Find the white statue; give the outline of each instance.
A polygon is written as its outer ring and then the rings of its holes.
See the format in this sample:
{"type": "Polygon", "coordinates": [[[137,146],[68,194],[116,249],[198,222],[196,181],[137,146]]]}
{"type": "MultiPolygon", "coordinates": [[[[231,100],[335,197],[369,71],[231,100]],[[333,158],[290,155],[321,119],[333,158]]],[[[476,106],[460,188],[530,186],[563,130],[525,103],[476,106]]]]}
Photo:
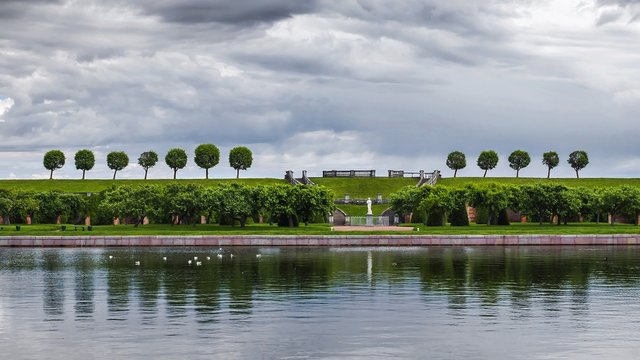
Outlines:
{"type": "Polygon", "coordinates": [[[367,202],[367,215],[372,215],[372,202],[370,198],[368,198],[366,204],[367,202]]]}

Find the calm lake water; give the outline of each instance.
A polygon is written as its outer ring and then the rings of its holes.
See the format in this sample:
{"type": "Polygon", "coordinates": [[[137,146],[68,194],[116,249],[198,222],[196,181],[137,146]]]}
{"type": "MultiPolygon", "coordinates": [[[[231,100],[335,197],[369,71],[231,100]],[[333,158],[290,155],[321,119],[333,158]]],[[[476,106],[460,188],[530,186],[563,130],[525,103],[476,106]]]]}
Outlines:
{"type": "Polygon", "coordinates": [[[122,359],[127,358],[288,359],[408,358],[441,359],[465,358],[472,359],[640,359],[640,247],[514,247],[434,248],[226,248],[220,260],[217,248],[50,249],[0,249],[0,357],[6,359],[122,359]]]}

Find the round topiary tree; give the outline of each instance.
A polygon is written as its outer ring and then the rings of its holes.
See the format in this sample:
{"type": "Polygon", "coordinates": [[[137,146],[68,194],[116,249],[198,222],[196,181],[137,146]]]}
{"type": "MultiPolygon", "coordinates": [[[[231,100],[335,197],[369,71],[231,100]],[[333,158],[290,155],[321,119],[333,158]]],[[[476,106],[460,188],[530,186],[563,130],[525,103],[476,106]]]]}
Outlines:
{"type": "Polygon", "coordinates": [[[579,177],[579,171],[588,165],[589,162],[588,155],[585,151],[579,150],[572,152],[569,156],[568,162],[575,171],[578,179],[579,177]]]}
{"type": "Polygon", "coordinates": [[[509,165],[512,169],[516,170],[516,178],[520,177],[519,176],[519,170],[520,170],[526,167],[530,164],[531,159],[527,151],[520,150],[515,150],[508,156],[509,165]]]}
{"type": "Polygon", "coordinates": [[[237,173],[237,178],[239,178],[239,170],[245,170],[251,167],[253,159],[251,150],[243,146],[232,148],[229,154],[229,163],[232,168],[236,169],[237,173]]]}
{"type": "Polygon", "coordinates": [[[173,179],[176,179],[176,175],[178,170],[183,168],[187,165],[188,157],[184,149],[178,148],[174,148],[169,150],[165,157],[165,162],[174,172],[173,179]]]}
{"type": "Polygon", "coordinates": [[[454,170],[454,175],[453,177],[455,178],[459,169],[462,169],[466,167],[466,159],[465,154],[459,151],[452,151],[448,156],[446,161],[446,165],[451,169],[454,170]]]}
{"type": "Polygon", "coordinates": [[[47,152],[44,156],[43,163],[44,167],[48,170],[50,170],[50,179],[52,179],[53,171],[59,169],[63,167],[65,163],[65,156],[63,152],[59,150],[52,150],[47,152]]]}
{"type": "Polygon", "coordinates": [[[487,150],[481,152],[477,160],[477,164],[484,172],[483,177],[486,177],[487,171],[494,169],[497,165],[499,160],[498,156],[496,152],[492,150],[487,150]]]}
{"type": "Polygon", "coordinates": [[[200,144],[195,150],[195,155],[194,162],[201,168],[205,169],[206,179],[208,179],[208,173],[209,169],[215,166],[219,163],[220,153],[218,147],[213,144],[200,144]]]}
{"type": "Polygon", "coordinates": [[[553,151],[548,151],[550,152],[545,152],[543,155],[542,163],[548,167],[548,171],[547,178],[548,180],[550,177],[550,173],[551,169],[556,167],[559,163],[560,159],[557,153],[553,151]]]}
{"type": "Polygon", "coordinates": [[[152,151],[146,151],[148,152],[143,152],[138,159],[138,163],[145,171],[144,179],[146,180],[148,171],[151,167],[155,166],[158,160],[158,156],[156,152],[152,151]]]}
{"type": "Polygon", "coordinates": [[[113,178],[115,181],[117,171],[121,170],[127,167],[129,162],[128,155],[124,152],[110,152],[107,156],[107,164],[110,169],[114,170],[113,178]]]}
{"type": "Polygon", "coordinates": [[[77,170],[82,170],[82,180],[86,179],[85,178],[85,172],[92,169],[95,164],[95,158],[94,154],[91,150],[83,149],[76,152],[75,157],[75,165],[77,170]]]}

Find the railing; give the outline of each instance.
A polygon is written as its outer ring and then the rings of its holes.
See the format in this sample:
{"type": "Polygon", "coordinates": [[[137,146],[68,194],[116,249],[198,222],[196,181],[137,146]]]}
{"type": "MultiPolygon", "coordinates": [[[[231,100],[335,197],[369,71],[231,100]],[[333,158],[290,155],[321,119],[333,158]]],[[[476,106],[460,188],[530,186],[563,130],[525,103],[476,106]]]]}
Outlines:
{"type": "Polygon", "coordinates": [[[424,175],[424,171],[422,170],[418,172],[414,172],[401,170],[388,170],[388,177],[392,178],[403,177],[418,178],[422,178],[424,175]]]}
{"type": "Polygon", "coordinates": [[[345,225],[348,226],[389,226],[389,216],[345,216],[345,225]]]}
{"type": "Polygon", "coordinates": [[[331,170],[329,171],[323,171],[323,177],[375,177],[375,170],[331,170]]]}

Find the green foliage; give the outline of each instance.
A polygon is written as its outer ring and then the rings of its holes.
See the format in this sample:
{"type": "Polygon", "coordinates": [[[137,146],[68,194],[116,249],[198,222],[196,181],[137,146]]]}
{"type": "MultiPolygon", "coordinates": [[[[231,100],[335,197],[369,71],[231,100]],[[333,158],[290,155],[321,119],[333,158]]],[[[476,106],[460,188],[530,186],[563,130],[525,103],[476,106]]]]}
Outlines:
{"type": "Polygon", "coordinates": [[[138,163],[145,171],[144,179],[146,180],[148,171],[151,167],[155,166],[158,160],[158,156],[156,152],[152,151],[146,151],[148,152],[144,152],[139,156],[138,161],[138,163]]]}
{"type": "Polygon", "coordinates": [[[336,209],[333,200],[333,193],[327,188],[320,186],[313,186],[303,185],[294,187],[295,191],[296,213],[304,224],[307,225],[316,217],[326,217],[336,209]]]}
{"type": "Polygon", "coordinates": [[[83,149],[76,152],[75,157],[75,165],[77,170],[82,170],[82,179],[85,180],[85,172],[92,169],[95,164],[95,157],[92,151],[87,149],[83,149]]]}
{"type": "Polygon", "coordinates": [[[209,169],[215,166],[219,163],[220,153],[218,147],[213,144],[202,144],[195,148],[195,154],[194,163],[201,168],[205,169],[206,179],[208,179],[208,173],[209,169]]]}
{"type": "Polygon", "coordinates": [[[173,179],[176,179],[176,175],[178,170],[183,168],[186,166],[188,158],[186,153],[184,149],[178,148],[173,148],[168,151],[165,157],[165,162],[174,172],[173,179]]]}
{"type": "Polygon", "coordinates": [[[497,222],[496,220],[496,225],[504,226],[505,225],[510,225],[510,222],[506,208],[498,213],[497,222]]]}
{"type": "Polygon", "coordinates": [[[110,169],[114,171],[113,178],[115,180],[117,171],[121,170],[127,167],[129,162],[128,155],[124,152],[117,152],[113,151],[115,152],[110,152],[107,156],[107,164],[110,169]]]}
{"type": "Polygon", "coordinates": [[[456,177],[457,173],[457,171],[466,167],[466,159],[465,154],[459,151],[452,151],[448,156],[446,162],[447,167],[448,167],[452,170],[454,170],[454,178],[456,177]]]}
{"type": "Polygon", "coordinates": [[[576,177],[579,178],[579,171],[588,165],[589,162],[588,155],[585,151],[578,150],[573,152],[569,155],[568,162],[573,169],[574,169],[576,173],[576,177]]]}
{"type": "Polygon", "coordinates": [[[489,215],[487,210],[485,208],[481,207],[476,207],[475,210],[476,210],[475,223],[478,224],[488,224],[489,219],[489,215]]]}
{"type": "Polygon", "coordinates": [[[466,207],[466,203],[468,200],[468,194],[466,190],[460,189],[450,189],[449,194],[449,199],[450,207],[448,211],[448,220],[452,226],[469,226],[469,219],[466,207]]]}
{"type": "Polygon", "coordinates": [[[550,177],[550,171],[557,166],[558,166],[560,160],[558,154],[554,151],[548,151],[550,152],[545,152],[543,155],[542,162],[544,165],[548,167],[547,179],[551,178],[550,177]]]}
{"type": "Polygon", "coordinates": [[[487,150],[481,152],[477,160],[478,167],[485,171],[483,177],[487,177],[486,176],[487,171],[492,169],[496,167],[498,163],[499,159],[497,153],[492,150],[487,150]]]}
{"type": "Polygon", "coordinates": [[[230,150],[229,157],[229,165],[237,171],[237,178],[239,178],[239,170],[247,170],[252,164],[253,159],[251,150],[244,146],[240,146],[234,148],[230,150]]]}
{"type": "Polygon", "coordinates": [[[44,155],[43,162],[45,169],[50,170],[50,179],[52,179],[53,171],[59,169],[63,167],[65,163],[65,156],[63,152],[59,150],[50,150],[44,155]]]}
{"type": "Polygon", "coordinates": [[[516,170],[516,177],[519,177],[519,171],[524,168],[530,164],[531,159],[527,151],[520,150],[515,150],[508,156],[509,165],[512,169],[516,170]]]}
{"type": "Polygon", "coordinates": [[[500,212],[508,208],[513,203],[513,199],[510,192],[506,186],[495,183],[489,183],[489,184],[478,186],[469,186],[467,189],[469,195],[470,203],[476,208],[484,208],[488,214],[487,224],[491,225],[496,223],[500,212]]]}
{"type": "Polygon", "coordinates": [[[602,193],[602,206],[605,211],[612,215],[612,224],[615,224],[615,215],[620,214],[629,216],[634,218],[634,223],[637,221],[637,217],[640,211],[640,190],[637,188],[626,186],[622,186],[618,187],[613,187],[605,189],[602,193]]]}
{"type": "Polygon", "coordinates": [[[430,226],[444,226],[446,221],[446,218],[444,213],[439,211],[437,212],[432,212],[427,214],[427,218],[425,224],[425,225],[430,226]]]}

